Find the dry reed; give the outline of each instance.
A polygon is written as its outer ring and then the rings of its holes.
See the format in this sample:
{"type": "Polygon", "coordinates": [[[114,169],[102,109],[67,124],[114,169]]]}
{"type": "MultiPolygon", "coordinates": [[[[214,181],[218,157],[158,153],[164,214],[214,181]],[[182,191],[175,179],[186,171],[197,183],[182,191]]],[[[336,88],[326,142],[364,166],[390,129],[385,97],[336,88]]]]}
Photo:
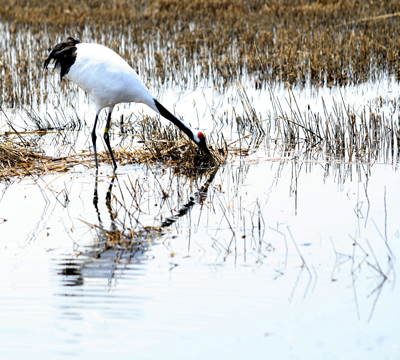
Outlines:
{"type": "MultiPolygon", "coordinates": [[[[113,152],[119,165],[125,165],[134,163],[163,164],[175,168],[178,172],[183,170],[187,176],[194,176],[210,171],[212,165],[208,157],[204,156],[193,142],[188,139],[175,127],[170,126],[161,131],[160,122],[147,116],[140,123],[140,134],[142,147],[134,147],[130,146],[114,148],[113,152]]],[[[79,164],[89,167],[94,167],[94,156],[92,152],[86,151],[67,156],[54,158],[31,149],[34,144],[17,142],[5,137],[0,140],[0,177],[7,180],[13,177],[20,177],[65,171],[79,164]]],[[[222,166],[228,155],[227,149],[215,144],[209,144],[209,149],[217,163],[222,166]]],[[[99,152],[98,157],[98,163],[110,162],[109,152],[99,152]]]]}
{"type": "Polygon", "coordinates": [[[0,100],[9,107],[32,104],[45,100],[48,93],[47,83],[41,80],[42,63],[50,48],[58,41],[69,35],[81,37],[84,41],[99,42],[114,49],[130,62],[133,67],[140,72],[146,83],[153,77],[162,83],[187,81],[190,77],[197,81],[212,78],[215,84],[223,86],[245,73],[252,74],[255,88],[262,87],[265,82],[282,81],[292,84],[310,82],[316,85],[341,85],[375,79],[383,72],[400,77],[400,64],[398,58],[400,50],[400,2],[393,0],[363,2],[350,0],[342,1],[288,1],[276,0],[267,2],[258,0],[168,0],[140,1],[118,0],[113,2],[64,0],[5,0],[0,3],[0,20],[3,32],[8,32],[0,41],[2,52],[0,56],[0,100]]]}
{"type": "MultiPolygon", "coordinates": [[[[141,75],[146,82],[177,83],[211,78],[216,86],[236,81],[241,74],[252,74],[255,88],[263,87],[266,82],[283,81],[292,84],[309,82],[315,85],[341,85],[375,79],[383,72],[400,77],[400,36],[400,2],[393,0],[376,2],[342,1],[274,1],[268,2],[256,0],[171,0],[137,1],[119,0],[112,2],[92,1],[7,0],[0,3],[0,32],[7,35],[0,38],[0,103],[5,110],[46,103],[51,84],[47,79],[48,74],[41,71],[43,60],[52,46],[67,35],[76,35],[87,41],[101,42],[121,54],[141,75]]],[[[238,132],[250,137],[257,144],[275,128],[280,135],[279,141],[287,151],[295,148],[304,141],[310,151],[324,151],[329,158],[345,158],[349,160],[371,161],[377,157],[379,149],[384,148],[393,153],[398,151],[400,140],[398,120],[385,117],[372,111],[356,114],[338,107],[331,114],[327,109],[323,115],[296,111],[290,116],[282,112],[277,100],[272,97],[276,109],[274,118],[268,122],[261,123],[243,88],[239,86],[238,90],[245,112],[235,116],[238,132]]],[[[191,166],[203,168],[208,166],[196,148],[171,130],[161,135],[162,129],[151,127],[144,132],[142,149],[115,148],[117,160],[122,164],[133,162],[162,162],[184,168],[191,166]]],[[[1,172],[3,178],[53,171],[64,171],[78,163],[93,165],[92,153],[84,153],[65,158],[51,159],[8,140],[1,140],[1,172]]],[[[38,130],[62,129],[66,126],[79,129],[83,124],[66,119],[43,120],[41,116],[32,116],[38,130]]],[[[226,147],[212,145],[213,153],[221,164],[227,156],[226,147]]],[[[229,148],[237,153],[247,154],[249,147],[229,148]]],[[[63,81],[60,92],[68,92],[68,85],[63,81]]],[[[108,161],[108,154],[100,154],[99,161],[108,161]]]]}

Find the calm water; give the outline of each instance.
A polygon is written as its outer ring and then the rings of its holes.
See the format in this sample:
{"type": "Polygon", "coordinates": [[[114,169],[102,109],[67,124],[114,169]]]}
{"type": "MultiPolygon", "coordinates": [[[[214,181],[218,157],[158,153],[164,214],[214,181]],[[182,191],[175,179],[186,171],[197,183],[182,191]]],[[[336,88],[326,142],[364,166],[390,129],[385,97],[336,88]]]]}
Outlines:
{"type": "MultiPolygon", "coordinates": [[[[101,231],[90,230],[88,223],[108,229],[115,225],[106,206],[105,196],[110,180],[105,174],[111,170],[103,165],[99,186],[99,217],[93,204],[94,173],[87,171],[45,176],[46,188],[28,179],[3,188],[0,217],[8,220],[1,225],[1,347],[2,356],[9,359],[42,358],[106,358],[110,357],[150,359],[251,358],[379,358],[396,359],[399,354],[399,288],[396,281],[399,251],[399,178],[390,165],[376,165],[371,168],[367,193],[362,180],[348,178],[340,184],[336,178],[337,170],[326,176],[320,164],[314,164],[272,161],[260,152],[258,160],[234,162],[219,170],[201,203],[195,201],[187,213],[163,231],[163,236],[149,235],[149,242],[139,247],[106,250],[101,243],[101,231]],[[292,192],[294,166],[298,166],[297,196],[292,192]],[[67,188],[69,203],[63,207],[62,190],[67,188]],[[377,267],[387,276],[387,280],[378,272],[377,267]]],[[[122,184],[138,179],[149,194],[142,197],[141,223],[147,226],[161,224],[156,219],[179,211],[199,189],[181,178],[182,199],[172,197],[168,205],[162,205],[151,189],[154,175],[140,168],[127,166],[121,169],[112,193],[120,199],[127,194],[122,184]]],[[[170,175],[158,176],[161,186],[170,183],[170,175]]],[[[354,166],[343,166],[343,172],[356,171],[354,166]]],[[[121,209],[117,217],[124,221],[125,212],[121,209]]]]}
{"type": "MultiPolygon", "coordinates": [[[[107,359],[307,359],[400,359],[400,291],[397,280],[400,252],[400,183],[398,156],[381,152],[373,164],[336,162],[301,152],[283,152],[280,145],[264,139],[245,157],[233,156],[215,173],[191,179],[174,173],[174,169],[133,165],[121,166],[114,181],[110,165],[101,165],[98,180],[99,202],[94,202],[95,172],[80,165],[66,173],[0,183],[0,353],[2,359],[56,359],[60,358],[107,359]],[[124,229],[143,230],[131,247],[105,247],[107,231],[124,229]],[[112,199],[109,203],[105,197],[111,183],[112,199]]],[[[221,91],[206,83],[196,87],[151,89],[160,101],[191,123],[216,137],[221,133],[232,141],[243,135],[227,120],[245,111],[235,84],[221,91]]],[[[338,89],[293,89],[301,112],[311,107],[314,113],[323,112],[323,101],[329,112],[343,97],[346,106],[357,112],[380,103],[376,110],[398,120],[399,86],[394,80],[382,78],[380,82],[338,89]]],[[[83,92],[71,87],[69,100],[57,97],[58,77],[54,77],[48,101],[34,109],[41,118],[75,121],[78,116],[82,123],[82,132],[69,132],[64,139],[51,134],[39,141],[49,154],[62,154],[90,148],[89,134],[94,118],[94,111],[83,92]]],[[[251,103],[265,126],[274,114],[269,88],[255,92],[248,78],[243,81],[251,103]]],[[[22,129],[35,129],[34,122],[21,109],[4,109],[12,121],[22,129]]],[[[291,98],[283,85],[271,89],[288,114],[292,110],[291,98]]],[[[115,119],[140,112],[153,114],[137,105],[121,105],[114,112],[115,119]]],[[[120,144],[121,136],[113,137],[114,147],[120,144]]],[[[6,120],[1,113],[0,120],[2,127],[6,120]]]]}

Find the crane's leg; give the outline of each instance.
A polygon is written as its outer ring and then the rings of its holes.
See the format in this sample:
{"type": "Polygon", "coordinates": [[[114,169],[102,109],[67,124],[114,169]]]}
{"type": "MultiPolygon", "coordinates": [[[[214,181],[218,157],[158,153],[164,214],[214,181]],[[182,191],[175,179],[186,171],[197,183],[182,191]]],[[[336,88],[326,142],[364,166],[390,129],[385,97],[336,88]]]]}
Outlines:
{"type": "Polygon", "coordinates": [[[96,146],[96,140],[97,138],[96,133],[96,129],[98,118],[98,113],[96,113],[96,116],[93,129],[91,134],[93,146],[95,161],[96,169],[98,169],[97,155],[96,146]]]}
{"type": "Polygon", "coordinates": [[[112,159],[114,167],[114,172],[117,168],[117,166],[116,161],[113,154],[112,149],[110,145],[109,136],[109,131],[111,122],[111,118],[112,108],[110,109],[109,107],[109,109],[106,126],[104,132],[104,139],[107,147],[112,159]]]}

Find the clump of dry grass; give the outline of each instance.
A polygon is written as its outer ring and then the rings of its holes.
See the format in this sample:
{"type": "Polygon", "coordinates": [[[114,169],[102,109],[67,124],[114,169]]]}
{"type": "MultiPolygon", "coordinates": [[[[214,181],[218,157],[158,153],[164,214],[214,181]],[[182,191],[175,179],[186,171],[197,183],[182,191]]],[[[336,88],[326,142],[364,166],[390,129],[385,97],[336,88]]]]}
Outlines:
{"type": "MultiPolygon", "coordinates": [[[[158,120],[145,115],[143,118],[137,121],[138,127],[132,130],[138,135],[143,146],[139,149],[131,148],[116,149],[115,153],[116,159],[120,164],[135,163],[161,163],[169,166],[185,168],[187,171],[205,168],[209,168],[213,166],[210,159],[202,153],[198,147],[175,127],[171,125],[163,128],[158,120]]],[[[216,144],[209,141],[208,147],[215,160],[218,165],[222,165],[225,161],[227,156],[227,150],[216,144]]]]}
{"type": "MultiPolygon", "coordinates": [[[[134,163],[159,164],[172,167],[190,176],[195,176],[203,172],[208,172],[214,166],[208,157],[203,154],[197,146],[172,125],[162,130],[159,122],[149,117],[145,117],[140,123],[141,147],[120,147],[112,150],[119,165],[125,165],[134,163]]],[[[0,177],[7,179],[14,177],[20,177],[65,171],[80,163],[89,167],[94,166],[94,156],[92,152],[86,151],[63,157],[53,158],[31,149],[33,144],[21,144],[4,137],[0,142],[0,177]]],[[[209,149],[218,165],[222,165],[227,158],[228,150],[216,144],[208,144],[209,149]]],[[[99,152],[98,157],[98,163],[109,163],[110,159],[108,152],[99,152]]]]}
{"type": "Polygon", "coordinates": [[[18,164],[25,164],[30,162],[35,161],[41,158],[41,155],[40,155],[25,148],[26,147],[18,146],[16,143],[6,139],[0,139],[0,165],[2,168],[15,166],[18,164]]]}
{"type": "MultiPolygon", "coordinates": [[[[183,167],[186,169],[193,169],[208,168],[213,165],[208,157],[201,153],[197,146],[187,139],[182,137],[176,140],[168,140],[162,139],[150,140],[146,140],[143,147],[138,149],[128,147],[124,148],[120,148],[113,151],[117,161],[122,165],[125,165],[131,163],[161,163],[168,166],[179,167],[183,167]]],[[[219,165],[223,164],[227,155],[226,151],[221,148],[216,151],[213,147],[209,146],[210,151],[213,155],[214,158],[219,165]]]]}
{"type": "Polygon", "coordinates": [[[86,152],[82,152],[81,154],[55,158],[50,156],[47,156],[42,152],[34,148],[35,145],[26,141],[18,134],[23,141],[16,141],[7,137],[0,138],[0,179],[5,180],[10,180],[15,177],[20,178],[28,176],[39,176],[45,174],[57,172],[64,172],[79,164],[85,164],[89,166],[91,159],[88,159],[86,152]]]}
{"type": "Polygon", "coordinates": [[[0,141],[0,177],[6,180],[16,176],[24,177],[25,176],[45,172],[48,168],[45,164],[51,160],[51,158],[32,150],[25,144],[18,143],[6,138],[2,138],[0,141]]]}

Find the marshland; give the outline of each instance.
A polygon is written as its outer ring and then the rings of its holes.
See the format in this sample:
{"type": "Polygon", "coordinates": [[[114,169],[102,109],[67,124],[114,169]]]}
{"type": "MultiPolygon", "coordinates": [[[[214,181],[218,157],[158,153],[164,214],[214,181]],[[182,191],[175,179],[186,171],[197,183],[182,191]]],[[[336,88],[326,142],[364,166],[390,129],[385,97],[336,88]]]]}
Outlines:
{"type": "Polygon", "coordinates": [[[8,359],[116,358],[161,359],[400,359],[399,267],[400,247],[400,175],[400,4],[396,1],[353,1],[163,0],[145,1],[5,0],[0,5],[0,312],[0,355],[8,359]],[[118,168],[115,173],[101,136],[106,122],[106,110],[100,113],[98,132],[99,171],[95,169],[91,132],[96,114],[92,99],[81,89],[60,77],[58,70],[43,70],[43,63],[54,46],[69,36],[110,47],[132,66],[157,100],[178,117],[204,133],[219,166],[212,166],[195,146],[178,129],[144,105],[132,103],[114,107],[110,137],[118,168]]]}

